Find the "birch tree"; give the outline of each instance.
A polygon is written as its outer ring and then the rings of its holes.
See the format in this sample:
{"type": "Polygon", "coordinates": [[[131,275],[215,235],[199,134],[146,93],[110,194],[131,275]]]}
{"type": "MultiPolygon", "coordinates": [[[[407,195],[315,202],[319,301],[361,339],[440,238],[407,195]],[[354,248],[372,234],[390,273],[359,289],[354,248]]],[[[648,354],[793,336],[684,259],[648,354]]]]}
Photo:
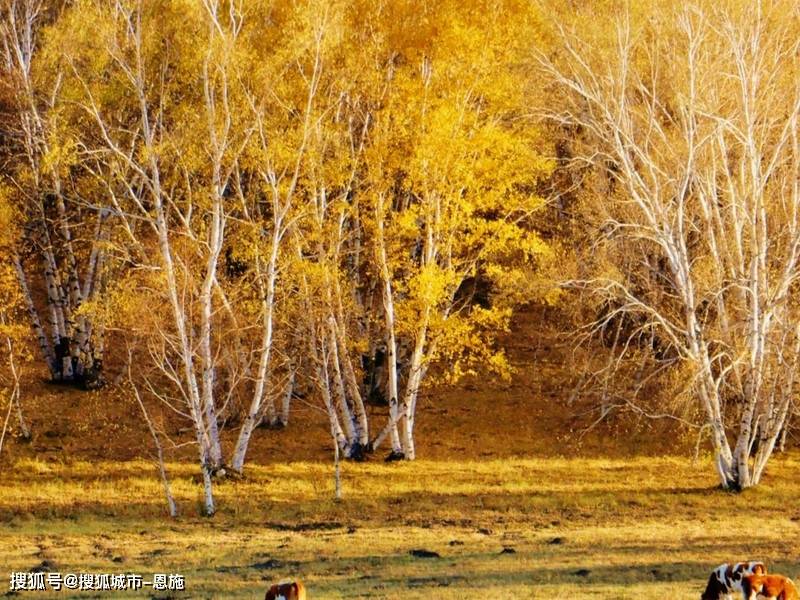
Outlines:
{"type": "MultiPolygon", "coordinates": [[[[537,154],[536,125],[518,114],[522,101],[517,72],[496,70],[496,63],[522,65],[526,34],[535,16],[527,9],[514,5],[519,21],[512,27],[511,44],[491,25],[471,20],[459,7],[443,5],[430,40],[406,40],[406,47],[395,48],[385,80],[381,109],[373,114],[366,159],[368,176],[364,188],[371,219],[370,230],[381,297],[387,359],[390,412],[387,425],[374,441],[376,447],[390,434],[393,454],[414,460],[416,454],[414,432],[418,394],[432,364],[446,365],[439,376],[452,381],[481,368],[508,374],[504,353],[492,345],[493,336],[505,327],[526,281],[528,294],[544,297],[545,286],[535,290],[541,266],[549,260],[550,250],[534,231],[533,216],[544,203],[532,190],[549,169],[549,163],[537,154]],[[479,304],[473,295],[478,280],[492,291],[479,304]],[[398,369],[399,345],[408,348],[408,360],[398,369]]],[[[502,17],[512,6],[494,5],[490,22],[510,26],[502,17]]]]}
{"type": "Polygon", "coordinates": [[[226,291],[220,284],[218,270],[229,212],[228,197],[240,152],[249,135],[235,117],[238,113],[232,89],[237,67],[237,38],[242,28],[242,17],[233,4],[224,13],[220,3],[208,1],[186,14],[170,13],[172,18],[183,23],[181,31],[171,31],[169,48],[157,30],[164,12],[178,10],[178,6],[115,2],[110,5],[83,3],[66,18],[62,35],[74,36],[76,49],[64,57],[70,70],[69,93],[76,95],[78,108],[93,126],[92,136],[84,136],[81,149],[88,157],[99,157],[94,175],[106,188],[113,214],[122,221],[131,260],[149,275],[153,300],[163,299],[167,313],[148,320],[155,330],[142,333],[161,379],[147,382],[148,391],[169,404],[176,392],[182,408],[179,412],[190,419],[194,430],[204,481],[206,513],[215,512],[211,477],[222,471],[224,460],[220,441],[217,362],[221,335],[218,322],[226,307],[226,291]],[[99,26],[88,40],[75,19],[86,19],[89,13],[99,26]],[[128,104],[118,105],[120,91],[128,104]]]}
{"type": "MultiPolygon", "coordinates": [[[[501,351],[492,346],[492,338],[510,317],[510,308],[527,296],[514,290],[513,282],[538,280],[531,276],[547,258],[548,248],[534,232],[532,216],[543,203],[532,190],[538,178],[549,170],[548,162],[537,158],[535,124],[514,114],[523,98],[511,73],[497,74],[495,62],[523,56],[525,28],[532,13],[521,10],[519,45],[501,47],[494,35],[454,4],[443,3],[435,16],[389,4],[376,11],[358,2],[342,15],[344,30],[342,46],[324,68],[335,72],[324,75],[303,177],[308,213],[293,229],[294,277],[304,310],[300,316],[310,377],[329,418],[331,433],[346,457],[354,458],[391,438],[391,458],[415,458],[414,426],[418,393],[431,365],[439,364],[441,378],[456,379],[483,366],[500,373],[509,371],[501,351]],[[380,351],[386,356],[388,420],[378,429],[368,422],[365,401],[369,393],[361,357],[374,358],[380,351]],[[470,285],[479,279],[494,287],[492,298],[480,307],[473,300],[470,285]],[[398,30],[401,25],[418,33],[407,36],[398,30]]],[[[511,6],[493,6],[497,18],[511,6]]]]}
{"type": "MultiPolygon", "coordinates": [[[[67,222],[51,219],[64,241],[68,232],[82,231],[80,253],[90,266],[69,311],[63,311],[76,279],[48,267],[50,276],[68,281],[49,287],[50,318],[60,333],[89,319],[94,336],[114,328],[130,348],[130,378],[147,415],[155,414],[147,404],[155,398],[165,412],[190,423],[204,480],[206,512],[215,511],[211,479],[224,471],[223,427],[238,424],[231,460],[232,468],[241,472],[257,425],[285,422],[295,384],[324,410],[341,456],[354,459],[391,438],[393,458],[415,458],[414,431],[418,396],[425,381],[455,379],[480,369],[508,375],[508,363],[494,342],[517,304],[530,298],[550,250],[536,233],[534,216],[542,204],[535,187],[551,166],[539,156],[542,143],[536,124],[523,113],[525,66],[534,15],[525,1],[507,0],[489,5],[490,28],[480,12],[452,1],[422,6],[310,0],[298,3],[150,0],[80,0],[67,6],[43,39],[40,52],[47,111],[60,141],[44,163],[47,182],[59,177],[82,194],[67,222]],[[366,373],[379,354],[385,354],[390,415],[376,427],[366,404],[373,390],[366,373]],[[109,262],[115,267],[113,281],[105,275],[109,262]],[[501,37],[511,26],[513,44],[501,37]]],[[[66,240],[55,265],[73,265],[66,240]]]]}
{"type": "MultiPolygon", "coordinates": [[[[4,358],[4,363],[0,368],[4,374],[2,390],[7,403],[5,414],[0,413],[1,426],[0,433],[0,453],[9,430],[11,415],[15,415],[19,436],[23,439],[30,439],[32,433],[23,413],[22,402],[21,369],[27,355],[27,328],[21,326],[22,299],[13,265],[6,260],[0,267],[0,348],[0,353],[4,358]]],[[[0,257],[7,258],[13,251],[18,224],[13,211],[6,198],[0,192],[0,257]]]]}
{"type": "Polygon", "coordinates": [[[95,297],[104,266],[105,239],[108,234],[108,213],[101,207],[86,206],[80,199],[84,191],[80,185],[83,181],[71,137],[64,134],[63,126],[53,106],[63,78],[60,68],[44,59],[37,61],[40,29],[52,16],[55,3],[47,3],[42,0],[11,0],[0,7],[0,56],[2,75],[0,81],[5,97],[10,99],[11,113],[8,117],[11,159],[3,178],[11,189],[25,219],[24,234],[11,257],[38,344],[53,380],[77,383],[91,388],[102,385],[102,340],[98,340],[99,329],[93,327],[90,313],[80,307],[95,297]],[[33,297],[31,279],[42,282],[48,316],[45,326],[39,312],[40,303],[33,297]],[[89,243],[74,239],[73,228],[85,225],[93,215],[95,220],[94,236],[86,235],[89,243]]]}
{"type": "Polygon", "coordinates": [[[590,290],[611,306],[589,329],[598,332],[614,318],[628,318],[632,325],[617,346],[619,359],[642,347],[641,338],[659,337],[662,355],[673,354],[672,368],[688,373],[694,398],[710,430],[717,471],[723,488],[737,490],[757,485],[789,414],[800,352],[797,303],[793,298],[800,250],[798,128],[799,107],[797,14],[791,3],[779,2],[692,4],[681,8],[655,5],[643,15],[627,10],[613,21],[614,39],[601,52],[583,36],[559,30],[563,51],[554,59],[541,55],[541,68],[564,99],[548,116],[574,133],[574,162],[593,167],[596,176],[585,192],[585,206],[598,234],[593,248],[600,268],[593,277],[571,283],[590,290]]]}
{"type": "Polygon", "coordinates": [[[302,188],[311,138],[320,110],[317,105],[325,59],[326,36],[331,7],[317,7],[313,4],[301,6],[285,26],[284,39],[269,41],[275,46],[268,50],[255,41],[251,44],[264,52],[264,61],[246,91],[254,133],[244,166],[252,179],[252,190],[237,187],[242,206],[243,217],[251,226],[251,241],[245,252],[237,251],[251,264],[258,297],[258,314],[261,323],[252,395],[241,425],[232,460],[232,468],[242,471],[249,442],[254,429],[269,411],[272,422],[276,420],[274,402],[268,387],[272,362],[276,307],[282,254],[287,236],[306,209],[296,197],[304,192],[302,188]],[[274,62],[266,57],[277,46],[292,54],[278,53],[280,59],[274,62]],[[275,116],[287,113],[299,116],[296,124],[275,116]],[[289,37],[294,37],[293,44],[283,47],[289,37]]]}

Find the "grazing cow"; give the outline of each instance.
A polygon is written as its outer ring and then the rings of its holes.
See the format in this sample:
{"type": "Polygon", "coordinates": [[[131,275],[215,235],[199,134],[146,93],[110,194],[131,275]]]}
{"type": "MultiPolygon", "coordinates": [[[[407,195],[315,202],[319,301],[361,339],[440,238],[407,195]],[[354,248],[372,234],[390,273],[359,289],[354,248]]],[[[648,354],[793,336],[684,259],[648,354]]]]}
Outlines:
{"type": "Polygon", "coordinates": [[[709,578],[706,589],[701,596],[701,600],[732,600],[732,593],[742,591],[742,581],[745,576],[750,575],[765,575],[767,572],[765,565],[761,562],[752,561],[743,563],[724,563],[713,570],[709,578]]]}
{"type": "Polygon", "coordinates": [[[306,594],[304,585],[299,581],[293,581],[295,582],[280,583],[271,586],[266,593],[265,600],[306,600],[306,594]]]}
{"type": "Polygon", "coordinates": [[[748,575],[743,578],[742,585],[742,591],[744,600],[756,600],[760,598],[771,600],[800,600],[800,596],[797,589],[791,579],[780,575],[748,575]]]}

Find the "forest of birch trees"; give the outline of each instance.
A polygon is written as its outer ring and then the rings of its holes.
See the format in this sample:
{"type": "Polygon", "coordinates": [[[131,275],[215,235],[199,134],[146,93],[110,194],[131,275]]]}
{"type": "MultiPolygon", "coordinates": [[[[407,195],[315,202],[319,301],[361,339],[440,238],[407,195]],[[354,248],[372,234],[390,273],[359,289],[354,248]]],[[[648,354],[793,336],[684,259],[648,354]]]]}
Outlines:
{"type": "Polygon", "coordinates": [[[600,413],[666,415],[694,430],[714,453],[720,484],[735,491],[755,485],[792,420],[800,347],[800,305],[795,301],[800,264],[800,11],[790,0],[745,1],[539,3],[522,0],[353,0],[6,0],[0,7],[0,408],[7,429],[30,437],[21,372],[82,390],[121,389],[137,399],[161,453],[160,423],[167,419],[184,422],[204,481],[206,512],[214,513],[214,477],[246,470],[249,442],[272,427],[292,427],[292,405],[299,400],[324,410],[332,448],[348,459],[414,460],[418,397],[432,386],[475,374],[505,378],[513,371],[497,337],[509,331],[516,308],[534,303],[558,308],[575,344],[595,348],[574,391],[596,397],[600,413]],[[597,21],[595,4],[612,17],[597,21]]]}

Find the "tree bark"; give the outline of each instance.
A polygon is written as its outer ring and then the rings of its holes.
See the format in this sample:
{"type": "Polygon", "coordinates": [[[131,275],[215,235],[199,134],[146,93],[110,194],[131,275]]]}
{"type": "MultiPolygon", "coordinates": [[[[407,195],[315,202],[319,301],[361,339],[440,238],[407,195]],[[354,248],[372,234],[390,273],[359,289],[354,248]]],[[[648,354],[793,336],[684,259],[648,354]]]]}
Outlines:
{"type": "Polygon", "coordinates": [[[287,426],[289,422],[290,408],[292,396],[293,394],[296,370],[294,366],[290,365],[289,370],[289,375],[287,381],[286,388],[284,392],[282,406],[281,417],[281,421],[284,426],[287,426]]]}
{"type": "MultiPolygon", "coordinates": [[[[243,468],[248,444],[260,414],[270,367],[273,331],[273,316],[279,245],[279,235],[280,221],[278,221],[274,230],[269,259],[267,264],[266,281],[262,283],[261,271],[258,267],[257,280],[259,284],[259,290],[262,295],[262,340],[258,371],[251,401],[248,412],[242,425],[237,441],[232,462],[232,469],[241,472],[243,468]]],[[[256,258],[257,264],[259,259],[258,254],[256,258]]]]}
{"type": "MultiPolygon", "coordinates": [[[[387,352],[386,355],[389,386],[389,421],[387,425],[391,436],[392,452],[398,455],[402,454],[402,447],[397,425],[399,420],[404,418],[398,411],[399,392],[398,387],[397,356],[397,344],[395,334],[394,313],[395,315],[391,280],[386,253],[383,222],[384,216],[383,201],[382,196],[376,207],[377,237],[376,244],[382,284],[382,292],[387,352]]],[[[383,436],[378,436],[373,444],[373,449],[382,442],[383,436]]]]}
{"type": "Polygon", "coordinates": [[[58,371],[53,352],[53,349],[41,324],[38,312],[35,306],[27,283],[27,279],[18,256],[14,255],[12,259],[19,284],[33,330],[43,357],[51,373],[51,377],[55,379],[58,371]]]}

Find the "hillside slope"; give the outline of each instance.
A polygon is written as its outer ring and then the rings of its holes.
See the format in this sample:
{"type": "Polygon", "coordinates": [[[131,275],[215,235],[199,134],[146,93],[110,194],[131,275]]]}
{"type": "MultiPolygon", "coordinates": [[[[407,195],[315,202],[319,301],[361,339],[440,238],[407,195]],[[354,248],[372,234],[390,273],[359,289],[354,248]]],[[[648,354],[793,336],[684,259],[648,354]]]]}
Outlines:
{"type": "MultiPolygon", "coordinates": [[[[575,456],[620,456],[692,453],[696,440],[691,433],[682,434],[669,422],[655,422],[627,415],[617,416],[587,432],[583,430],[596,418],[581,399],[574,400],[572,391],[577,374],[568,340],[543,324],[559,321],[552,308],[529,307],[515,317],[511,331],[501,338],[515,372],[508,383],[489,377],[472,377],[452,386],[437,386],[425,390],[420,399],[417,424],[418,457],[428,459],[575,456]]],[[[90,393],[37,381],[38,372],[28,373],[22,401],[35,435],[31,443],[13,439],[4,452],[12,458],[51,457],[55,459],[122,460],[150,457],[153,443],[141,419],[139,408],[122,388],[109,387],[90,393]]],[[[332,452],[327,426],[327,416],[310,400],[297,399],[293,405],[290,426],[283,430],[259,429],[252,441],[248,459],[256,463],[283,462],[289,460],[328,460],[332,452]]],[[[192,440],[186,423],[171,417],[154,402],[148,408],[160,422],[166,422],[165,430],[176,444],[192,440]]],[[[195,458],[191,444],[169,452],[169,459],[195,458]]],[[[385,423],[386,408],[370,407],[373,428],[385,423]]],[[[232,426],[225,433],[226,445],[232,446],[236,432],[232,426]]]]}

